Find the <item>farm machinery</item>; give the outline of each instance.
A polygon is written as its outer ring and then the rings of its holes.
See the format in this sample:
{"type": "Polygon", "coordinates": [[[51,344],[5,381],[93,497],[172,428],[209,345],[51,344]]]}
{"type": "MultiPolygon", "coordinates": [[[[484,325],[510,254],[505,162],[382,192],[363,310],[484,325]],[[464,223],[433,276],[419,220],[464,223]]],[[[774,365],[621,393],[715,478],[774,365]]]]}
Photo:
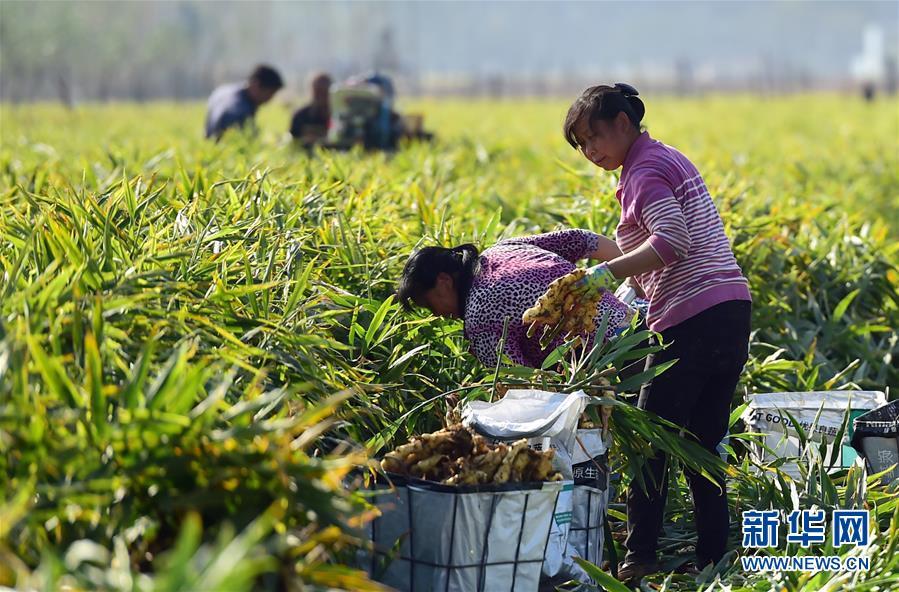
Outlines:
{"type": "Polygon", "coordinates": [[[400,115],[393,108],[395,92],[392,82],[388,77],[378,74],[362,77],[352,78],[342,84],[336,85],[331,92],[331,117],[325,147],[335,149],[349,149],[355,146],[361,146],[368,150],[394,150],[403,138],[426,140],[432,140],[434,135],[422,129],[423,117],[419,114],[400,115]]]}

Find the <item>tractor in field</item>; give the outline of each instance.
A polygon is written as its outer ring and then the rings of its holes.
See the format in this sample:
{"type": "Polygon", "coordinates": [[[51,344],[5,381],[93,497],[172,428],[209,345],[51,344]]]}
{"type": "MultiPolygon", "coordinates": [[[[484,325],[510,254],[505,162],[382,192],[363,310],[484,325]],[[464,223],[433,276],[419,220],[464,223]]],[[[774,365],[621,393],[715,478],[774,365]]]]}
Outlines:
{"type": "Polygon", "coordinates": [[[361,146],[368,150],[395,150],[401,138],[409,138],[423,140],[432,140],[434,135],[422,129],[422,116],[418,114],[400,115],[393,108],[395,94],[392,81],[388,77],[378,74],[373,74],[368,76],[352,78],[341,84],[335,86],[331,91],[331,119],[324,147],[336,149],[349,149],[355,146],[361,146]]]}

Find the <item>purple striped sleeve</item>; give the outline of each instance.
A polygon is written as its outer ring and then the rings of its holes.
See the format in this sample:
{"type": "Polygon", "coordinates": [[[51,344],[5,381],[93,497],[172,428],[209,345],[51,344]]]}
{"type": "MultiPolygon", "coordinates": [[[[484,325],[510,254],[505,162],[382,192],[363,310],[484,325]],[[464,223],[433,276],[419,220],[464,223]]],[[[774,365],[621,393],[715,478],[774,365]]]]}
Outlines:
{"type": "Polygon", "coordinates": [[[648,239],[649,244],[661,260],[666,266],[676,262],[679,258],[674,248],[663,238],[656,234],[652,234],[648,239]]]}
{"type": "Polygon", "coordinates": [[[686,257],[692,244],[691,236],[682,207],[675,197],[672,185],[654,170],[638,170],[632,172],[629,181],[633,190],[633,212],[650,235],[648,239],[650,245],[656,252],[665,265],[670,265],[686,257]]]}

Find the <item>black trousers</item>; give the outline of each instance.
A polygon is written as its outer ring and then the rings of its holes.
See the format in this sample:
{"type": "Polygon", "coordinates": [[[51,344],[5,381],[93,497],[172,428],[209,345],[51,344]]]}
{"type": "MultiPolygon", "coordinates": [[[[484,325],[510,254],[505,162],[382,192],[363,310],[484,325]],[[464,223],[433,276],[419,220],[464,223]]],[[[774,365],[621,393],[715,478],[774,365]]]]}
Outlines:
{"type": "MultiPolygon", "coordinates": [[[[751,305],[750,301],[727,301],[704,311],[678,325],[661,332],[664,342],[672,345],[646,359],[646,368],[675,359],[676,363],[641,389],[637,405],[691,431],[703,447],[713,453],[727,431],[732,399],[740,375],[748,357],[751,305]]],[[[628,536],[625,543],[628,561],[650,562],[655,560],[658,538],[662,527],[668,487],[666,456],[658,452],[644,467],[644,478],[649,491],[645,492],[636,484],[629,488],[627,495],[628,536]]],[[[729,529],[729,514],[724,483],[715,484],[688,469],[686,475],[693,498],[698,539],[696,554],[700,565],[708,561],[718,561],[725,551],[729,529]]]]}

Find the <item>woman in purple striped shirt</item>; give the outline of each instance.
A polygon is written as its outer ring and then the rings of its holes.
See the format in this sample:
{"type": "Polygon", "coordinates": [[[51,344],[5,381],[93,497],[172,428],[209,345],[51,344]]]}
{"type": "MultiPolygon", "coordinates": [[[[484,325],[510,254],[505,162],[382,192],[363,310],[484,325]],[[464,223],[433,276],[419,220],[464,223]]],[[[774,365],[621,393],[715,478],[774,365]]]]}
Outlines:
{"type": "MultiPolygon", "coordinates": [[[[611,290],[625,277],[643,292],[650,303],[646,322],[670,346],[646,360],[648,368],[677,358],[676,364],[641,389],[637,405],[688,429],[712,453],[727,431],[732,397],[748,355],[751,303],[748,283],[735,260],[720,217],[698,170],[681,152],[650,137],[639,125],[646,110],[635,89],[628,84],[589,87],[570,107],[564,125],[565,138],[591,162],[607,171],[621,170],[616,196],[622,209],[615,239],[621,253],[592,268],[576,292],[611,290]]],[[[645,465],[649,493],[632,486],[627,495],[628,520],[627,555],[618,577],[634,581],[656,570],[656,550],[667,494],[666,458],[659,453],[645,465]]],[[[724,482],[717,485],[696,473],[686,472],[694,502],[697,538],[695,570],[720,559],[725,551],[729,527],[729,515],[724,482]]]]}

